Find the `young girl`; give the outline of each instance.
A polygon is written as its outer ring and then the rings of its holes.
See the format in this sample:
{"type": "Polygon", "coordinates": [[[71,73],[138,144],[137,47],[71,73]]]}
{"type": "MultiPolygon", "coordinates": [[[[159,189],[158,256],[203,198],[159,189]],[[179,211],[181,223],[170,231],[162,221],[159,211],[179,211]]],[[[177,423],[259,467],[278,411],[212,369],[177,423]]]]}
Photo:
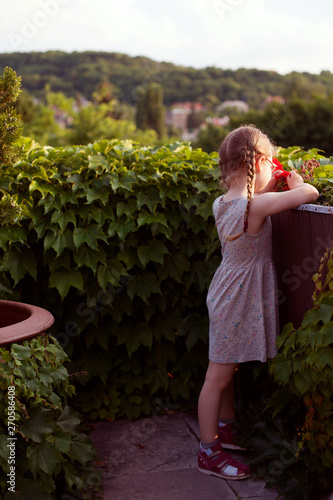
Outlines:
{"type": "Polygon", "coordinates": [[[201,439],[198,460],[198,471],[227,479],[239,480],[250,476],[250,467],[232,458],[223,448],[240,449],[234,442],[232,425],[235,421],[233,394],[233,378],[238,363],[254,360],[265,361],[276,354],[275,340],[278,333],[278,321],[276,277],[271,253],[271,226],[270,215],[315,201],[319,194],[314,187],[304,182],[300,175],[293,170],[287,180],[289,191],[274,192],[278,181],[272,176],[274,147],[268,137],[252,125],[238,128],[226,136],[219,150],[221,177],[228,191],[213,202],[213,210],[222,250],[222,261],[212,280],[207,297],[210,326],[209,331],[209,363],[204,384],[199,397],[198,411],[201,439]]]}

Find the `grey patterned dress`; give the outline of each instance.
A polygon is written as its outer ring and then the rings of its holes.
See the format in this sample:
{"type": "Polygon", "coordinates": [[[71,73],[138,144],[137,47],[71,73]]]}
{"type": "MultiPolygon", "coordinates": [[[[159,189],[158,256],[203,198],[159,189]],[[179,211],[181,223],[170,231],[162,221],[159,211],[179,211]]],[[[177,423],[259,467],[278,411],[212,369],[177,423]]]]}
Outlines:
{"type": "Polygon", "coordinates": [[[213,201],[213,209],[217,230],[221,243],[222,261],[215,273],[208,291],[207,302],[210,323],[209,332],[209,358],[212,362],[224,364],[244,362],[254,360],[264,361],[276,355],[276,337],[278,330],[277,284],[274,265],[272,260],[271,223],[270,216],[266,219],[261,231],[255,235],[246,233],[234,241],[230,242],[223,237],[223,233],[234,234],[242,231],[247,199],[243,197],[224,202],[222,196],[213,201]]]}

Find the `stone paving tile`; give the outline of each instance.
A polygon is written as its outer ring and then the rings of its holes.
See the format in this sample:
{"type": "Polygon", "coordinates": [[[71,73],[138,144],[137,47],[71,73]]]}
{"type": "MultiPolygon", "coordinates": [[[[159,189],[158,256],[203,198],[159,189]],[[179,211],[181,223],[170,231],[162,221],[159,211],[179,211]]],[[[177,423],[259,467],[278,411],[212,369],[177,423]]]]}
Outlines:
{"type": "Polygon", "coordinates": [[[265,488],[265,481],[256,481],[251,478],[247,480],[241,481],[227,481],[227,482],[236,495],[237,499],[249,499],[272,500],[277,498],[279,493],[275,490],[265,488]]]}
{"type": "Polygon", "coordinates": [[[226,481],[199,473],[194,469],[185,469],[181,470],[157,472],[112,478],[107,480],[104,486],[104,500],[202,500],[206,499],[217,500],[237,500],[236,496],[226,481]]]}
{"type": "MultiPolygon", "coordinates": [[[[228,500],[256,499],[261,500],[272,500],[278,497],[276,493],[266,489],[264,481],[255,481],[251,478],[240,481],[228,481],[198,473],[197,468],[197,458],[199,438],[199,428],[196,413],[187,413],[177,412],[173,414],[140,419],[134,422],[122,419],[111,422],[96,422],[90,436],[96,448],[104,480],[103,488],[105,500],[122,500],[131,499],[156,500],[198,500],[202,498],[208,498],[228,500]]],[[[234,457],[246,463],[246,454],[232,452],[234,457]]]]}
{"type": "Polygon", "coordinates": [[[98,451],[99,459],[106,462],[104,470],[107,477],[112,477],[166,470],[184,469],[196,467],[196,461],[198,445],[195,437],[191,434],[180,413],[174,415],[143,419],[132,422],[121,420],[110,423],[106,422],[99,422],[94,425],[94,429],[90,435],[98,451]]]}

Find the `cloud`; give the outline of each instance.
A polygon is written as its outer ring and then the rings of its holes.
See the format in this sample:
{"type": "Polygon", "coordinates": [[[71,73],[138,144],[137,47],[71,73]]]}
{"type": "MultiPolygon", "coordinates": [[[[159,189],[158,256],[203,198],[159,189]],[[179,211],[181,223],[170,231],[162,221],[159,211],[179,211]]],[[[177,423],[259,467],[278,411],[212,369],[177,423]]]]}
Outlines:
{"type": "Polygon", "coordinates": [[[243,67],[247,68],[270,69],[285,73],[293,70],[300,71],[319,72],[323,69],[333,70],[332,48],[333,44],[333,5],[327,0],[322,0],[320,8],[311,0],[299,0],[292,2],[285,0],[96,0],[22,0],[15,0],[15,9],[8,7],[0,48],[0,52],[61,50],[70,51],[99,50],[126,53],[130,55],[145,55],[157,61],[163,60],[187,66],[199,67],[214,66],[233,69],[243,67]]]}

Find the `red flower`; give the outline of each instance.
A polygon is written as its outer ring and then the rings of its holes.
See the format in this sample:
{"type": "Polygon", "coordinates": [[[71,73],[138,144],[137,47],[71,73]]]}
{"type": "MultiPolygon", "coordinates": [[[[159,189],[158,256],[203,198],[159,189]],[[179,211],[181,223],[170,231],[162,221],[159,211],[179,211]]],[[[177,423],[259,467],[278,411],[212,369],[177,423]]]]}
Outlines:
{"type": "Polygon", "coordinates": [[[276,166],[273,171],[276,170],[284,170],[283,165],[279,162],[277,158],[273,158],[273,164],[276,165],[276,166]],[[277,168],[278,167],[280,168],[277,168]]]}
{"type": "Polygon", "coordinates": [[[278,171],[280,171],[280,173],[279,174],[275,174],[275,178],[279,180],[280,181],[277,186],[279,191],[284,190],[289,190],[289,188],[287,184],[286,179],[290,174],[290,172],[285,170],[284,169],[282,164],[275,158],[273,158],[273,164],[276,165],[272,172],[274,173],[278,171]]]}

